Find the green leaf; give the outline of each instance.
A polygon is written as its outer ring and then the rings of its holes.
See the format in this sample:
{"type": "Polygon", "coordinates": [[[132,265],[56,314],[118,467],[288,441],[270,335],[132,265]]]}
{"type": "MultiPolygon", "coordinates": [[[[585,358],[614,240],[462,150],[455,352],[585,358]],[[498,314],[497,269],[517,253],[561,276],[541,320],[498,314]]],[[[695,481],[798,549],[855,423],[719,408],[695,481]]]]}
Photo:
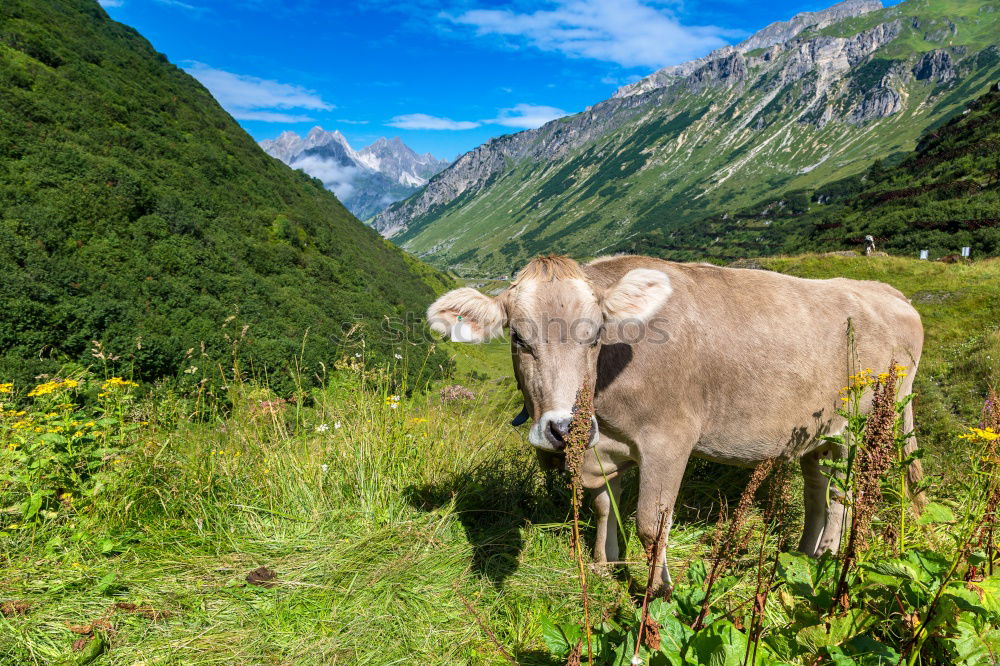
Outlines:
{"type": "Polygon", "coordinates": [[[691,639],[689,649],[694,652],[698,663],[708,666],[743,666],[747,648],[747,637],[739,631],[727,620],[719,620],[698,632],[691,639]]]}
{"type": "Polygon", "coordinates": [[[704,584],[707,574],[706,566],[703,560],[697,559],[692,561],[687,570],[686,580],[689,585],[694,586],[700,586],[704,584]]]}
{"type": "Polygon", "coordinates": [[[924,508],[917,521],[919,525],[940,524],[949,524],[956,522],[956,517],[950,508],[942,504],[930,502],[924,508]]]}
{"type": "Polygon", "coordinates": [[[798,641],[812,652],[819,652],[823,647],[839,645],[858,634],[862,633],[874,620],[870,614],[861,609],[851,609],[845,615],[828,618],[826,622],[801,629],[797,634],[798,641]]]}
{"type": "Polygon", "coordinates": [[[39,511],[43,503],[44,495],[41,493],[36,492],[31,494],[22,506],[22,511],[24,519],[28,520],[34,518],[39,511]]]}
{"type": "Polygon", "coordinates": [[[872,562],[861,565],[862,569],[876,573],[881,574],[898,585],[901,579],[910,580],[919,580],[919,573],[915,567],[911,564],[902,560],[896,559],[891,559],[872,562]]]}
{"type": "Polygon", "coordinates": [[[976,624],[969,619],[963,617],[958,620],[957,625],[958,636],[947,641],[953,653],[955,664],[984,664],[995,663],[996,657],[1000,652],[1000,629],[987,625],[982,629],[977,628],[976,624]]]}
{"type": "Polygon", "coordinates": [[[940,581],[947,573],[951,566],[951,561],[942,554],[932,550],[924,549],[912,549],[907,551],[905,559],[914,565],[919,574],[921,580],[925,582],[940,581]]]}
{"type": "Polygon", "coordinates": [[[673,613],[674,604],[666,602],[659,598],[652,601],[649,606],[649,615],[660,624],[661,649],[666,654],[667,649],[682,653],[694,632],[689,626],[681,622],[673,613]]]}
{"type": "Polygon", "coordinates": [[[811,602],[815,608],[828,609],[832,600],[832,595],[829,589],[832,585],[833,559],[828,556],[813,558],[798,552],[779,553],[778,576],[787,583],[789,588],[794,594],[811,602]]]}
{"type": "Polygon", "coordinates": [[[571,624],[554,624],[547,616],[543,616],[541,620],[542,638],[549,650],[555,655],[561,657],[566,657],[579,640],[582,632],[579,626],[571,624]]]}
{"type": "Polygon", "coordinates": [[[96,591],[100,594],[108,594],[114,591],[117,587],[117,574],[113,572],[106,575],[100,579],[95,587],[96,591]]]}

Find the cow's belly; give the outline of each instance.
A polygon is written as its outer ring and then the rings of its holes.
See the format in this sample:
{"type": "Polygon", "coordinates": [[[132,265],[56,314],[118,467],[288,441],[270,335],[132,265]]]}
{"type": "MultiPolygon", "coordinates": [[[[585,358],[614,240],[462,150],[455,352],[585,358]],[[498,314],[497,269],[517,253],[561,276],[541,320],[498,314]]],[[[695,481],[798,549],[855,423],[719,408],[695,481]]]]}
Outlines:
{"type": "Polygon", "coordinates": [[[843,427],[844,419],[835,413],[832,417],[825,414],[831,410],[817,410],[810,414],[795,418],[741,419],[718,425],[704,432],[692,451],[694,456],[721,463],[749,467],[754,466],[765,460],[779,457],[796,458],[822,444],[821,436],[839,433],[843,427]]]}

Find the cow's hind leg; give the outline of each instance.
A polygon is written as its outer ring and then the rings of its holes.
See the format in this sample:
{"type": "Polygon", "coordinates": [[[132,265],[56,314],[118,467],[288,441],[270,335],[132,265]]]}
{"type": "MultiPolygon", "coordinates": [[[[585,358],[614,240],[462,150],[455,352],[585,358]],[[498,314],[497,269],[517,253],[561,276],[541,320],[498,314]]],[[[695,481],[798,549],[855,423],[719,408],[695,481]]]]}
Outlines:
{"type": "Polygon", "coordinates": [[[842,502],[842,491],[830,477],[836,472],[823,462],[843,455],[842,446],[831,444],[819,448],[804,455],[800,460],[804,481],[804,504],[805,522],[803,535],[799,545],[799,550],[811,556],[818,556],[825,552],[836,553],[839,548],[847,510],[842,502]]]}

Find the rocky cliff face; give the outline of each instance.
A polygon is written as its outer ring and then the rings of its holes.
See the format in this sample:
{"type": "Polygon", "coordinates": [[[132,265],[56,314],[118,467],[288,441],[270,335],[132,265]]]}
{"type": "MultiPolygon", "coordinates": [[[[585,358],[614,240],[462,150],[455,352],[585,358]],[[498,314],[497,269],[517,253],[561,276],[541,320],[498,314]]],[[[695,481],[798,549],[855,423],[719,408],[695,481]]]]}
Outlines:
{"type": "Polygon", "coordinates": [[[753,50],[764,49],[790,41],[807,28],[820,29],[844,19],[860,16],[866,13],[882,9],[881,0],[846,0],[825,10],[814,12],[805,12],[795,15],[791,20],[772,23],[737,45],[724,47],[711,53],[706,57],[678,65],[664,68],[637,82],[623,87],[614,93],[614,97],[623,97],[638,94],[669,85],[677,80],[688,76],[708,63],[729,57],[736,53],[746,53],[753,50]]]}
{"type": "Polygon", "coordinates": [[[338,131],[328,132],[315,126],[304,138],[291,131],[282,132],[276,139],[260,141],[260,145],[267,153],[294,168],[302,170],[322,180],[327,188],[335,192],[348,209],[361,219],[366,219],[377,213],[393,202],[406,198],[449,164],[446,160],[439,160],[429,153],[418,155],[397,137],[390,140],[381,138],[359,151],[353,150],[345,137],[338,131]]]}
{"type": "MultiPolygon", "coordinates": [[[[798,15],[789,21],[772,24],[744,42],[690,62],[659,71],[578,114],[554,121],[540,128],[494,139],[459,158],[415,195],[386,209],[371,221],[376,229],[417,253],[448,266],[495,264],[504,268],[535,251],[601,249],[596,241],[619,240],[649,227],[669,227],[702,212],[754,201],[755,196],[861,170],[873,159],[911,146],[921,130],[982,90],[998,66],[987,52],[1000,32],[992,30],[998,12],[964,10],[959,17],[918,0],[883,9],[877,0],[848,0],[823,11],[798,15]],[[942,30],[946,44],[930,39],[942,30]]],[[[986,0],[969,0],[988,7],[986,0]]]]}

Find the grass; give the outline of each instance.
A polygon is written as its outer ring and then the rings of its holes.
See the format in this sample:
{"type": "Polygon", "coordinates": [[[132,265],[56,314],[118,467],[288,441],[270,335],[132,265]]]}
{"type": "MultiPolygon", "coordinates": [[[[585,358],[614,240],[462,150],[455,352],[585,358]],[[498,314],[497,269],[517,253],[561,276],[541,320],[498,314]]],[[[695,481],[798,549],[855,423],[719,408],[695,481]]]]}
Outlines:
{"type": "MultiPolygon", "coordinates": [[[[449,381],[470,387],[474,399],[443,401],[437,386],[395,399],[379,388],[383,370],[346,363],[321,386],[270,413],[261,406],[276,396],[247,377],[230,377],[212,409],[199,411],[198,396],[175,395],[165,387],[129,405],[130,421],[149,424],[131,432],[121,455],[105,462],[84,486],[85,492],[38,521],[11,528],[19,516],[9,482],[0,481],[0,511],[0,601],[28,601],[28,613],[0,613],[0,664],[74,663],[74,627],[105,618],[113,627],[95,664],[286,664],[507,663],[556,664],[543,641],[542,622],[574,623],[582,616],[575,565],[569,545],[570,502],[564,479],[540,471],[522,433],[507,424],[521,406],[511,376],[506,346],[498,345],[452,349],[458,370],[449,381]],[[273,588],[247,584],[246,575],[263,565],[277,574],[273,588]],[[130,602],[157,613],[112,609],[119,602],[130,602]]],[[[851,274],[905,282],[907,292],[950,293],[955,297],[921,303],[929,333],[926,372],[946,379],[962,375],[961,358],[948,356],[978,331],[996,330],[998,262],[951,266],[892,259],[865,260],[836,257],[764,259],[769,266],[802,275],[851,274]]],[[[734,498],[745,482],[745,472],[694,462],[683,485],[681,510],[668,549],[669,566],[680,573],[709,553],[720,490],[734,498]]],[[[591,617],[613,616],[632,605],[625,578],[591,577],[591,617]]],[[[627,514],[635,504],[635,489],[627,486],[624,500],[630,572],[639,581],[646,580],[642,552],[627,514]]],[[[964,452],[929,442],[929,472],[951,460],[957,475],[964,452]]],[[[735,601],[754,588],[749,564],[726,594],[735,601]]],[[[972,421],[965,402],[942,405],[954,424],[972,421]]],[[[781,610],[769,609],[770,621],[782,621],[781,610]]]]}

